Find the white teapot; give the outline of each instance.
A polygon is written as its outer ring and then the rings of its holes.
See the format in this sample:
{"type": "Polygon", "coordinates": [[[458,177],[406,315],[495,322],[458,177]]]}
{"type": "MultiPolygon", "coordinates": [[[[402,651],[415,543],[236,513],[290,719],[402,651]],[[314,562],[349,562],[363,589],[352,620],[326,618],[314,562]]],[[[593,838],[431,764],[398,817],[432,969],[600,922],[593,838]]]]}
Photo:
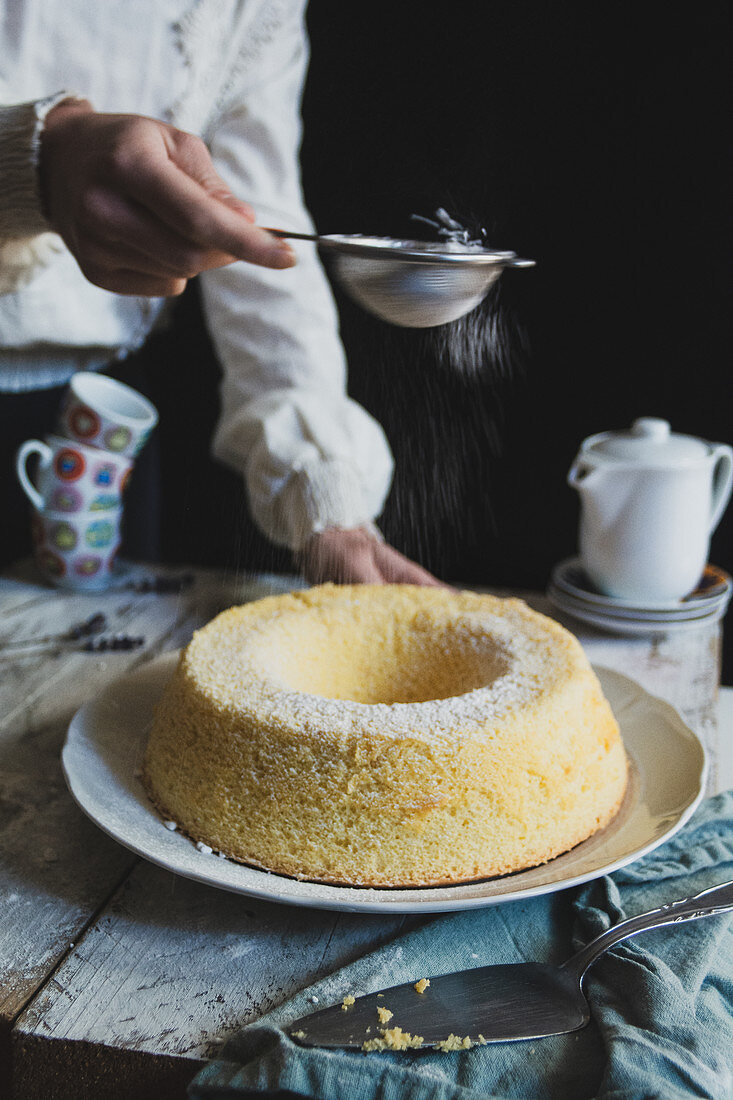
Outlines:
{"type": "Polygon", "coordinates": [[[642,606],[681,599],[697,586],[707,561],[710,538],[726,507],[733,487],[733,448],[722,444],[712,444],[691,436],[672,433],[668,421],[656,418],[637,419],[628,431],[599,433],[584,440],[568,474],[568,483],[580,493],[581,507],[579,549],[584,569],[591,582],[605,595],[636,601],[642,606]]]}

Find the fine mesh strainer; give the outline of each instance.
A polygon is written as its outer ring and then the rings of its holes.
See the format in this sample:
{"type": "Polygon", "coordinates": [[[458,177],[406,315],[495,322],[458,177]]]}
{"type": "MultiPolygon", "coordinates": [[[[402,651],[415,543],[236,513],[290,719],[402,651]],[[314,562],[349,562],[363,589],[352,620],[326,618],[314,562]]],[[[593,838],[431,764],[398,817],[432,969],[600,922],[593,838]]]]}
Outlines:
{"type": "Polygon", "coordinates": [[[340,286],[364,309],[390,323],[405,327],[433,327],[458,319],[477,306],[506,267],[532,267],[535,261],[518,258],[514,252],[499,252],[488,249],[481,242],[450,240],[431,242],[359,235],[314,235],[269,228],[276,236],[314,241],[327,256],[340,286]]]}

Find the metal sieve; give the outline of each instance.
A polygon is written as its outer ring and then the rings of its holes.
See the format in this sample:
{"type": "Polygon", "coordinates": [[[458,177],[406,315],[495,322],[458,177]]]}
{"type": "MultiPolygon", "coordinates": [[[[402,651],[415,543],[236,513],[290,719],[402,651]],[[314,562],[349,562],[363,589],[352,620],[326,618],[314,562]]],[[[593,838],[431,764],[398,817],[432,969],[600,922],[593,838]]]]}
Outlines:
{"type": "Polygon", "coordinates": [[[468,313],[479,304],[506,267],[532,267],[535,261],[518,258],[515,253],[493,251],[478,243],[447,240],[431,242],[359,235],[307,234],[271,228],[267,230],[279,237],[313,241],[326,254],[338,283],[350,297],[369,312],[390,323],[405,327],[431,327],[448,323],[468,313]]]}

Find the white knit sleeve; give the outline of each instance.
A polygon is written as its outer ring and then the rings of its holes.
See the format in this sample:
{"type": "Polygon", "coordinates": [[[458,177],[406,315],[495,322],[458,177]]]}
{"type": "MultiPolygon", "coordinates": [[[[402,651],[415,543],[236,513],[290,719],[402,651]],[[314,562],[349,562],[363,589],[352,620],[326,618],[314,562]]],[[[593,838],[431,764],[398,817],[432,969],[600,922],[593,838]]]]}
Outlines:
{"type": "MultiPolygon", "coordinates": [[[[313,244],[296,244],[297,266],[280,272],[239,263],[200,276],[210,332],[223,368],[222,411],[214,441],[214,453],[229,465],[244,472],[253,518],[273,541],[299,550],[313,533],[332,526],[355,527],[379,516],[391,483],[393,463],[387,440],[379,424],[347,395],[345,354],[338,333],[338,318],[330,288],[313,244]]],[[[279,31],[262,60],[263,80],[243,90],[240,102],[232,102],[209,141],[216,168],[237,196],[253,205],[259,224],[310,231],[312,227],[301,193],[298,156],[300,140],[300,98],[307,61],[307,45],[301,16],[279,31]]]]}
{"type": "Polygon", "coordinates": [[[40,140],[46,116],[53,107],[63,101],[74,98],[70,92],[62,91],[36,101],[0,106],[0,295],[14,291],[30,282],[39,268],[44,266],[63,246],[58,236],[51,231],[42,209],[38,175],[40,140]]]}

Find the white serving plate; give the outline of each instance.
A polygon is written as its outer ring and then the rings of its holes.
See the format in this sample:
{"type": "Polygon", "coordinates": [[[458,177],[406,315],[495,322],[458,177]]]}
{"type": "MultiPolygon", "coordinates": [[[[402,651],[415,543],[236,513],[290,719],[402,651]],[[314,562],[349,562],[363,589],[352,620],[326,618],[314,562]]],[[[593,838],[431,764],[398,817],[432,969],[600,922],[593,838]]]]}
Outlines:
{"type": "Polygon", "coordinates": [[[618,721],[631,762],[631,781],[619,813],[606,829],[545,865],[511,875],[450,887],[371,889],[328,885],[287,878],[202,852],[183,834],[168,830],[148,799],[138,775],[154,706],[173,671],[179,654],[169,653],[117,681],[78,711],[69,725],[61,762],[69,788],[78,805],[99,827],[123,845],[162,868],[213,887],[274,902],[316,908],[363,913],[425,913],[464,910],[544,894],[588,881],[628,864],[663,843],[686,822],[703,796],[707,764],[703,745],[670,705],[652,696],[632,680],[615,671],[595,669],[618,721]]]}

